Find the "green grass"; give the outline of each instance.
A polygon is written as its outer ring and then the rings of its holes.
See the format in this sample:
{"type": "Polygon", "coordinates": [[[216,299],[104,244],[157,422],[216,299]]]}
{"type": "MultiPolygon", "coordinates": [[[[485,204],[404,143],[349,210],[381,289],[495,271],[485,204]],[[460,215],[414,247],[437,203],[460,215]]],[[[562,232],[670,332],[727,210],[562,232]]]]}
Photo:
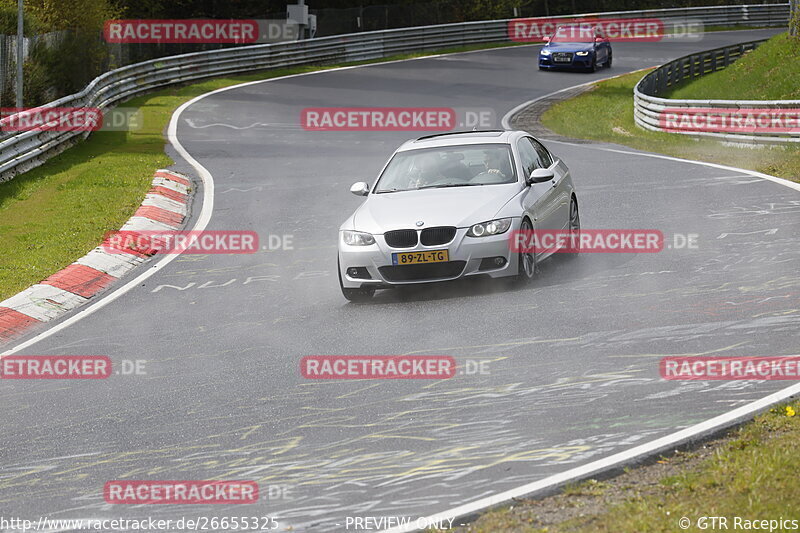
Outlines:
{"type": "MultiPolygon", "coordinates": [[[[536,508],[526,509],[524,501],[517,503],[514,510],[506,508],[488,512],[470,526],[469,531],[475,533],[493,533],[505,531],[594,533],[598,532],[619,533],[659,532],[672,533],[683,530],[677,524],[681,517],[688,517],[693,525],[687,531],[701,531],[696,527],[698,518],[705,516],[722,516],[728,519],[729,530],[733,530],[733,517],[737,516],[749,519],[800,519],[800,509],[796,505],[800,464],[796,459],[800,449],[800,416],[793,414],[800,411],[800,403],[773,408],[737,430],[707,458],[696,463],[694,468],[663,478],[647,495],[640,495],[634,487],[625,490],[623,499],[597,514],[576,517],[544,529],[538,529],[530,525],[536,508]]],[[[602,496],[604,483],[590,481],[567,489],[574,496],[602,496]]],[[[576,500],[575,506],[583,505],[576,500]]]]}
{"type": "Polygon", "coordinates": [[[678,99],[774,100],[800,100],[800,39],[792,39],[785,33],[771,39],[723,70],[701,77],[670,92],[666,97],[678,99]]]}
{"type": "Polygon", "coordinates": [[[632,93],[634,85],[643,77],[644,71],[598,83],[593,90],[566,101],[555,104],[543,114],[541,120],[544,126],[562,135],[570,137],[617,143],[638,149],[672,156],[721,164],[763,172],[800,182],[800,147],[777,146],[756,148],[734,148],[712,139],[695,139],[686,135],[646,131],[634,124],[632,93]]]}
{"type": "MultiPolygon", "coordinates": [[[[0,185],[0,301],[60,270],[98,245],[106,232],[119,229],[138,207],[149,189],[154,170],[172,165],[172,161],[165,153],[163,132],[174,110],[185,101],[212,90],[248,81],[260,80],[286,75],[335,68],[331,66],[312,66],[268,71],[215,79],[181,87],[168,88],[132,99],[123,105],[127,108],[139,108],[142,112],[142,128],[136,131],[100,131],[41,166],[0,185]]],[[[426,56],[435,53],[450,53],[514,45],[518,43],[501,43],[451,48],[424,53],[405,54],[383,59],[350,63],[346,65],[364,64],[426,56]]]]}
{"type": "Polygon", "coordinates": [[[575,484],[569,484],[562,489],[563,494],[570,496],[594,496],[602,494],[608,484],[594,479],[590,479],[583,482],[575,484]]]}
{"type": "Polygon", "coordinates": [[[768,26],[748,25],[711,25],[702,27],[704,32],[738,31],[748,30],[763,29],[768,28],[768,26]]]}
{"type": "Polygon", "coordinates": [[[97,246],[106,232],[119,229],[140,204],[149,188],[155,170],[173,164],[164,151],[165,140],[162,133],[173,111],[183,102],[195,96],[214,89],[249,80],[311,70],[304,68],[213,80],[179,88],[170,88],[130,100],[124,106],[142,110],[141,129],[133,131],[99,131],[83,142],[36,168],[0,185],[0,283],[0,301],[59,270],[97,246]]]}
{"type": "MultiPolygon", "coordinates": [[[[626,532],[643,531],[672,533],[679,530],[676,523],[680,517],[688,517],[695,525],[698,518],[704,516],[727,516],[731,527],[733,517],[773,519],[800,519],[800,511],[795,504],[798,491],[797,481],[800,476],[800,466],[795,459],[800,451],[800,416],[787,416],[785,407],[780,407],[758,417],[738,431],[735,438],[726,444],[698,468],[662,480],[660,494],[622,503],[601,516],[575,519],[561,525],[556,531],[605,532],[626,532]]],[[[793,410],[800,410],[800,404],[794,404],[793,410]]]]}

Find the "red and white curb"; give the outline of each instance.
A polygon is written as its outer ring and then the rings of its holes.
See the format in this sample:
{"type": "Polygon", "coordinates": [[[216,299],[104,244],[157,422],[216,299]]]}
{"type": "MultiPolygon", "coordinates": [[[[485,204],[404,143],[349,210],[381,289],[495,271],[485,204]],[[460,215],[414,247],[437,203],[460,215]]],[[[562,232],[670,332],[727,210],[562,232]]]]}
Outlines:
{"type": "MultiPolygon", "coordinates": [[[[0,303],[0,343],[4,343],[25,333],[40,324],[57,318],[71,310],[82,305],[150,257],[139,253],[116,250],[112,253],[99,246],[72,264],[34,285],[0,303]]],[[[187,177],[171,171],[157,170],[152,181],[152,187],[136,212],[122,227],[121,231],[172,231],[180,229],[188,214],[188,201],[191,182],[187,177]]]]}

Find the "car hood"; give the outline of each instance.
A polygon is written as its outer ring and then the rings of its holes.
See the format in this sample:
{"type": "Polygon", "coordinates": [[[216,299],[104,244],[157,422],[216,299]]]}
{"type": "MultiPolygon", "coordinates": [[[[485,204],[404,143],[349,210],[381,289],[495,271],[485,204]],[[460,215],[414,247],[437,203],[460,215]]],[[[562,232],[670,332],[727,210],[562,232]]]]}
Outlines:
{"type": "Polygon", "coordinates": [[[552,52],[566,52],[593,51],[593,45],[590,43],[551,43],[546,45],[543,49],[546,49],[552,52]]]}
{"type": "Polygon", "coordinates": [[[417,190],[376,194],[371,194],[353,215],[353,225],[355,230],[378,234],[397,229],[416,228],[417,221],[423,221],[424,227],[445,226],[467,227],[473,224],[493,219],[503,206],[520,191],[519,183],[469,187],[417,190]]]}

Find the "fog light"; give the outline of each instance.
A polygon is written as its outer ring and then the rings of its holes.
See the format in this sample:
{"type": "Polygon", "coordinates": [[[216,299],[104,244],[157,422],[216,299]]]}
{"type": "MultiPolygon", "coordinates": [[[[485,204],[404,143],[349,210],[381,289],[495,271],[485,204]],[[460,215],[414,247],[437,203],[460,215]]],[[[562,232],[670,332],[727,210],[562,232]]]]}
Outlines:
{"type": "Polygon", "coordinates": [[[507,263],[506,258],[501,256],[493,257],[483,258],[479,266],[479,270],[492,270],[503,267],[507,263]]]}
{"type": "Polygon", "coordinates": [[[346,271],[347,276],[351,278],[362,279],[371,279],[371,277],[366,268],[367,267],[349,267],[346,271]]]}

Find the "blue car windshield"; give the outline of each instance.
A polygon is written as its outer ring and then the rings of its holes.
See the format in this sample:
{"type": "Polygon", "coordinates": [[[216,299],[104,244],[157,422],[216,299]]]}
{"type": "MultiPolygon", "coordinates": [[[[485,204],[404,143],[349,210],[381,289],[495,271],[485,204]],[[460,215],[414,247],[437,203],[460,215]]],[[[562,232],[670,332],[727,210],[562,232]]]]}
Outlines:
{"type": "Polygon", "coordinates": [[[462,187],[510,183],[517,182],[510,146],[504,144],[475,144],[403,151],[396,154],[389,163],[379,179],[374,192],[383,193],[433,188],[462,187]]]}
{"type": "Polygon", "coordinates": [[[568,26],[559,26],[549,41],[552,43],[579,43],[584,44],[589,43],[593,43],[597,35],[594,27],[586,25],[572,25],[568,26]]]}

